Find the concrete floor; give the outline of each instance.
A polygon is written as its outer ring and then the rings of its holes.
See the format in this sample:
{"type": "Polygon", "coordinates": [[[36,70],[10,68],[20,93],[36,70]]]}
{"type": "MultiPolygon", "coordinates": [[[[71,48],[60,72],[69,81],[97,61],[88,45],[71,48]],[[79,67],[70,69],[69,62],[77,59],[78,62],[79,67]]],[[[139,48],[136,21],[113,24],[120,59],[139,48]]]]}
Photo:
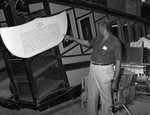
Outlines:
{"type": "MultiPolygon", "coordinates": [[[[26,109],[22,109],[18,111],[16,110],[12,110],[0,107],[0,115],[87,115],[86,112],[86,108],[82,108],[81,105],[81,103],[80,98],[76,98],[75,100],[71,100],[69,101],[56,106],[48,109],[44,111],[40,112],[41,111],[37,111],[26,109]]],[[[132,114],[133,115],[150,115],[150,96],[138,95],[134,101],[127,105],[127,106],[129,110],[132,114]]],[[[124,109],[123,109],[116,115],[127,115],[124,109]]]]}
{"type": "MultiPolygon", "coordinates": [[[[150,96],[138,95],[134,101],[127,105],[128,110],[130,111],[132,115],[150,115],[150,96]]],[[[51,115],[87,115],[86,112],[86,108],[82,108],[81,106],[81,102],[78,103],[73,105],[68,107],[69,108],[62,109],[61,111],[57,111],[51,115]]],[[[127,115],[125,109],[122,109],[121,111],[114,115],[127,115]]],[[[45,114],[48,115],[50,114],[45,114]]]]}
{"type": "MultiPolygon", "coordinates": [[[[86,112],[86,108],[82,108],[81,105],[81,101],[79,96],[78,98],[77,98],[73,100],[68,101],[58,105],[50,108],[46,110],[41,112],[39,111],[32,110],[26,109],[22,109],[18,111],[19,110],[11,110],[6,108],[0,107],[0,115],[87,115],[86,112]]],[[[135,100],[129,104],[127,106],[129,110],[132,114],[133,115],[150,115],[150,96],[142,95],[137,95],[135,100]]],[[[3,85],[3,88],[7,88],[7,85],[5,85],[9,82],[6,80],[4,82],[0,83],[0,85],[3,85]]],[[[124,109],[123,109],[116,115],[128,115],[126,114],[124,109]]],[[[2,88],[1,86],[0,90],[2,88]]]]}

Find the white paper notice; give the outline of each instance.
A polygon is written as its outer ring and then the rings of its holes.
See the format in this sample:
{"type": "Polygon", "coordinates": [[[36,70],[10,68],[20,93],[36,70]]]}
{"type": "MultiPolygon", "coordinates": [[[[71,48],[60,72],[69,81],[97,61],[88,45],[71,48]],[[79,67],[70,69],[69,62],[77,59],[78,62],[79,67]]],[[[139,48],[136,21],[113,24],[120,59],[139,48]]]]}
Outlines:
{"type": "Polygon", "coordinates": [[[38,54],[57,45],[63,40],[64,36],[65,33],[66,35],[67,29],[67,18],[66,13],[65,11],[61,13],[54,16],[43,18],[38,18],[34,19],[34,20],[22,25],[12,27],[0,28],[0,33],[3,41],[6,46],[10,52],[14,55],[18,57],[24,58],[28,58],[38,54]]]}

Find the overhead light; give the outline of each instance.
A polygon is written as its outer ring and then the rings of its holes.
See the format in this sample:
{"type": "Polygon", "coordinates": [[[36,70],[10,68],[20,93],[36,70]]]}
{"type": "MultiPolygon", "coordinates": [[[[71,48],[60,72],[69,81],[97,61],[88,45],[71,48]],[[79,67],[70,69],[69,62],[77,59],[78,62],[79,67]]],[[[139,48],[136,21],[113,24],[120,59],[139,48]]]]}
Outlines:
{"type": "Polygon", "coordinates": [[[118,27],[118,25],[112,25],[112,27],[118,27]]]}
{"type": "Polygon", "coordinates": [[[141,2],[145,3],[150,5],[150,0],[141,0],[141,2]]]}

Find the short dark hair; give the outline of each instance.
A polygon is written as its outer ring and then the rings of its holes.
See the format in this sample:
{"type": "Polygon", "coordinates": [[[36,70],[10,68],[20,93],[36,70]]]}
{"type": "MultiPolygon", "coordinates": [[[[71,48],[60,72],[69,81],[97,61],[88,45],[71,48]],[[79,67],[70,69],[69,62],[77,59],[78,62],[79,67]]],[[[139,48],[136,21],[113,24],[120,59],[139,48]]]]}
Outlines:
{"type": "Polygon", "coordinates": [[[107,31],[112,32],[112,30],[111,23],[107,20],[106,20],[102,22],[101,25],[101,26],[105,27],[107,31]]]}

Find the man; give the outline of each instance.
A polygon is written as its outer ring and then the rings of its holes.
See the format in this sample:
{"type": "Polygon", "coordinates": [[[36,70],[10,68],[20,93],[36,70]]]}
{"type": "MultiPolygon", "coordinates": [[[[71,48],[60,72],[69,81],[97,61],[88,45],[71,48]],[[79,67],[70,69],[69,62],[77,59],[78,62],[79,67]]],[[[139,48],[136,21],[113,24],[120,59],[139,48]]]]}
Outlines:
{"type": "Polygon", "coordinates": [[[87,105],[88,115],[109,115],[109,109],[108,109],[112,104],[112,97],[111,92],[118,89],[118,79],[120,70],[122,53],[121,44],[117,38],[112,34],[111,29],[111,25],[109,21],[104,21],[98,25],[98,29],[99,35],[93,39],[88,41],[89,40],[83,40],[71,37],[72,36],[65,35],[66,40],[73,40],[76,42],[85,46],[93,47],[93,52],[91,57],[91,61],[89,73],[88,78],[88,101],[87,105]],[[100,94],[101,104],[101,112],[98,112],[97,105],[98,107],[98,98],[100,94]],[[113,65],[115,65],[115,72],[113,66],[113,65]]]}

